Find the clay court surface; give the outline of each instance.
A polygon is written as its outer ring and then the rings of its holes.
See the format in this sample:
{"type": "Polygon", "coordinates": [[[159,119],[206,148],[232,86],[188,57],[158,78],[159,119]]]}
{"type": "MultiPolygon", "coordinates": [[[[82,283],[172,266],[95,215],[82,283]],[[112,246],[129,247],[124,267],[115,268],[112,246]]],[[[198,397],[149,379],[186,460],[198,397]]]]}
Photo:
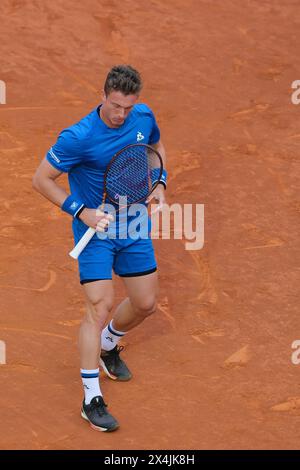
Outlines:
{"type": "MultiPolygon", "coordinates": [[[[0,277],[1,299],[0,339],[7,343],[7,365],[0,365],[0,449],[299,449],[300,399],[300,365],[291,364],[292,342],[300,337],[299,304],[299,179],[300,107],[291,104],[291,83],[299,77],[299,3],[291,0],[180,0],[138,2],[131,0],[87,0],[83,3],[69,0],[1,0],[0,57],[0,78],[7,84],[7,103],[0,106],[1,210],[0,245],[1,254],[0,277]],[[61,130],[80,119],[99,103],[101,86],[111,65],[128,62],[141,70],[145,83],[142,100],[152,107],[160,125],[169,160],[168,203],[205,203],[205,245],[201,251],[185,251],[184,240],[155,240],[161,287],[158,313],[126,336],[124,356],[135,377],[129,383],[118,383],[102,378],[104,397],[122,426],[115,434],[95,433],[80,416],[82,392],[76,334],[85,308],[77,274],[77,263],[68,256],[72,243],[70,219],[31,189],[31,179],[36,167],[61,130]]],[[[115,285],[116,305],[125,294],[118,278],[115,285]]]]}

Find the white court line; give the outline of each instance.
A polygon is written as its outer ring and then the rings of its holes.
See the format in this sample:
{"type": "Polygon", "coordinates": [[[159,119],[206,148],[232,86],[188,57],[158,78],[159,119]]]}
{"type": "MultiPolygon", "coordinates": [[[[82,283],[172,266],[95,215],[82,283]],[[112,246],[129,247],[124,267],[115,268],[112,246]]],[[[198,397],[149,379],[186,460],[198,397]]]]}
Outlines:
{"type": "Polygon", "coordinates": [[[6,364],[6,344],[5,342],[0,340],[0,364],[6,364]]]}

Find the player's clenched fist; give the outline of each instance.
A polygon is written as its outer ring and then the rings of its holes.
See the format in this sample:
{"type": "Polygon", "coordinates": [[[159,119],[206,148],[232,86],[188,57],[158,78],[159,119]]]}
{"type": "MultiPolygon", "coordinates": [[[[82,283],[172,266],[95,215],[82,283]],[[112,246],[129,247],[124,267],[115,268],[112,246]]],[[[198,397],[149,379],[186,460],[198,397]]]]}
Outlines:
{"type": "Polygon", "coordinates": [[[82,212],[79,217],[87,226],[91,227],[97,231],[100,232],[104,232],[107,228],[110,222],[114,220],[113,216],[111,214],[107,214],[97,209],[91,209],[85,208],[82,212]]]}

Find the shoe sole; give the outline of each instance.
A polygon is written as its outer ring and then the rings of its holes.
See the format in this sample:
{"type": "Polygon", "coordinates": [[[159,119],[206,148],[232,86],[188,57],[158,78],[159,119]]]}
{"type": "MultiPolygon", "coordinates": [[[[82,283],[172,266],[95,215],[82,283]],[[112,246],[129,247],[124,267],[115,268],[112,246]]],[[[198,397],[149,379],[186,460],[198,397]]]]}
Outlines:
{"type": "Polygon", "coordinates": [[[109,372],[105,365],[104,361],[100,358],[100,365],[107,376],[111,379],[115,381],[129,381],[132,377],[131,375],[127,377],[120,377],[115,376],[109,372]]]}
{"type": "Polygon", "coordinates": [[[110,428],[106,428],[94,425],[89,419],[83,410],[81,410],[81,417],[87,421],[88,421],[90,425],[92,428],[93,429],[100,432],[111,432],[117,430],[119,427],[118,423],[110,428]]]}

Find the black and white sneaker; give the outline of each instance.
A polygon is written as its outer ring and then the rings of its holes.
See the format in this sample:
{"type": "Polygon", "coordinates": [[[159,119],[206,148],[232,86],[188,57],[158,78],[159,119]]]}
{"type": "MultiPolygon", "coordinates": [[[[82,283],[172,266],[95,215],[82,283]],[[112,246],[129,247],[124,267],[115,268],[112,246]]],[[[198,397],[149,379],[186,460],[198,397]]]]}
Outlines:
{"type": "Polygon", "coordinates": [[[83,399],[83,402],[81,412],[81,416],[90,423],[92,428],[98,431],[104,431],[108,432],[116,430],[119,426],[117,420],[106,410],[107,406],[104,401],[102,396],[95,396],[91,401],[91,402],[88,406],[83,399]]]}
{"type": "Polygon", "coordinates": [[[114,380],[127,381],[131,379],[132,375],[125,363],[120,357],[120,353],[124,348],[124,346],[117,346],[116,344],[115,348],[110,351],[106,351],[102,350],[100,357],[100,364],[104,371],[107,376],[114,380]]]}

